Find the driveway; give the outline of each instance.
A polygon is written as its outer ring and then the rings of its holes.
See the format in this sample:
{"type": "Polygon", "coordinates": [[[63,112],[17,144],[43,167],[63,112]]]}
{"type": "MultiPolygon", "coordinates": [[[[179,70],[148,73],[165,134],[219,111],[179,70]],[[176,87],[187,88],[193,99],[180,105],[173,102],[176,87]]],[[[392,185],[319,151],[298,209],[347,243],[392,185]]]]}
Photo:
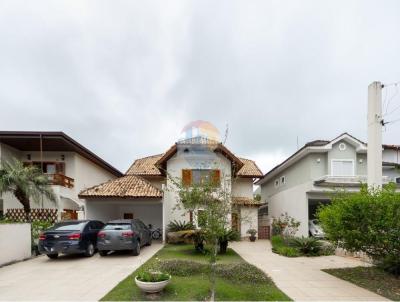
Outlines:
{"type": "Polygon", "coordinates": [[[153,242],[152,246],[143,248],[140,255],[136,257],[131,255],[122,253],[109,255],[106,257],[101,257],[97,254],[90,258],[86,258],[78,256],[61,256],[56,260],[51,260],[44,256],[0,268],[0,300],[95,300],[97,301],[101,298],[123,279],[154,255],[158,250],[162,248],[162,244],[153,242]]]}
{"type": "Polygon", "coordinates": [[[383,297],[321,271],[321,269],[330,268],[339,268],[361,266],[367,266],[369,265],[356,259],[337,256],[307,257],[288,258],[272,253],[270,242],[266,240],[259,240],[253,243],[247,241],[235,242],[230,246],[243,258],[248,262],[256,266],[270,276],[278,287],[294,300],[311,301],[309,300],[328,301],[340,300],[343,301],[379,301],[388,300],[383,297]]]}

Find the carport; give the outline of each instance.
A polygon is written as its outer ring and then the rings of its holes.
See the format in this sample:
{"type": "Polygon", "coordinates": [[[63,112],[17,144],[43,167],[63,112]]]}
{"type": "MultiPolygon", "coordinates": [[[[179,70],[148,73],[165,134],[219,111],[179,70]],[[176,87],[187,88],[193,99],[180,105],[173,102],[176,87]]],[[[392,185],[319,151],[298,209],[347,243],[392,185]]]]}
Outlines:
{"type": "Polygon", "coordinates": [[[140,219],[147,225],[152,224],[154,228],[162,227],[162,213],[163,209],[162,204],[162,191],[141,177],[133,175],[127,175],[122,177],[82,191],[78,196],[84,201],[85,207],[85,217],[88,219],[95,219],[105,222],[116,219],[140,219]]]}
{"type": "Polygon", "coordinates": [[[315,217],[318,207],[322,205],[329,204],[330,202],[330,200],[325,198],[325,199],[318,198],[316,199],[310,199],[309,197],[308,202],[308,214],[309,220],[317,218],[315,217]]]}

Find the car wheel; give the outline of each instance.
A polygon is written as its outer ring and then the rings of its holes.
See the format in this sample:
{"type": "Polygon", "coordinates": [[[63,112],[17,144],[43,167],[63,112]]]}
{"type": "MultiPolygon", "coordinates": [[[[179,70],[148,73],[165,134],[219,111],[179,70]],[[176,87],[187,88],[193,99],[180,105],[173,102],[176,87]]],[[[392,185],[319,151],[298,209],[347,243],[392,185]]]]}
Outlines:
{"type": "Polygon", "coordinates": [[[89,243],[84,254],[87,257],[92,257],[94,255],[95,251],[94,245],[91,243],[89,243]]]}
{"type": "Polygon", "coordinates": [[[136,256],[140,255],[140,249],[141,251],[140,242],[137,242],[137,244],[135,248],[132,252],[133,255],[136,256]]]}
{"type": "Polygon", "coordinates": [[[108,252],[109,251],[104,250],[100,250],[102,251],[99,251],[100,256],[104,257],[107,256],[108,252]]]}
{"type": "Polygon", "coordinates": [[[47,254],[47,257],[51,259],[57,259],[58,258],[58,254],[47,254]]]}

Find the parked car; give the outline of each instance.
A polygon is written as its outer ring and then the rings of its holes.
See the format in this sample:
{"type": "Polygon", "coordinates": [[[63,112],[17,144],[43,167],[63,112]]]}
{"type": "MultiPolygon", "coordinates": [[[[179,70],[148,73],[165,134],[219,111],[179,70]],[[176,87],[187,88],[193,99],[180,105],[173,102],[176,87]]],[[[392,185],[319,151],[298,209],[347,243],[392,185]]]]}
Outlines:
{"type": "Polygon", "coordinates": [[[151,245],[152,241],[152,235],[151,231],[141,220],[137,219],[128,220],[124,219],[125,220],[117,220],[109,221],[98,234],[98,248],[100,256],[106,256],[109,251],[130,250],[133,255],[139,255],[142,246],[147,245],[151,245]]]}
{"type": "Polygon", "coordinates": [[[311,219],[313,220],[309,220],[309,232],[312,237],[320,238],[324,238],[325,236],[325,234],[319,223],[317,219],[311,219]]]}
{"type": "Polygon", "coordinates": [[[57,258],[59,254],[82,254],[88,257],[94,256],[97,246],[97,235],[104,225],[102,222],[93,220],[75,220],[71,221],[66,221],[57,223],[53,226],[40,234],[39,241],[39,253],[46,254],[49,258],[53,259],[57,258]]]}

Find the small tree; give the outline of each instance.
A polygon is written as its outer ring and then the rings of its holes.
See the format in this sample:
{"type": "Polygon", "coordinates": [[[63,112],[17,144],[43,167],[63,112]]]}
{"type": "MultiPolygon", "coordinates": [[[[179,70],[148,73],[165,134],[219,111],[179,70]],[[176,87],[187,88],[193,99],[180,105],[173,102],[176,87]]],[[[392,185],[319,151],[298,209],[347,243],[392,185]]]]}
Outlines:
{"type": "Polygon", "coordinates": [[[24,166],[21,161],[14,159],[12,163],[4,162],[0,168],[0,194],[8,192],[12,193],[22,205],[25,213],[25,217],[26,221],[30,221],[31,203],[30,205],[31,200],[38,203],[43,196],[54,202],[55,198],[53,191],[46,176],[41,171],[41,170],[34,166],[24,166]]]}
{"type": "Polygon", "coordinates": [[[318,218],[328,238],[340,247],[353,252],[360,251],[365,253],[387,270],[395,274],[400,275],[400,194],[395,192],[396,184],[390,184],[381,189],[368,190],[364,185],[358,193],[353,193],[339,192],[333,199],[331,204],[320,207],[317,213],[318,218]]]}
{"type": "Polygon", "coordinates": [[[219,239],[226,237],[226,229],[229,224],[229,216],[231,212],[231,198],[229,190],[230,186],[230,181],[222,176],[221,182],[217,185],[213,180],[199,184],[185,185],[178,179],[170,178],[177,191],[178,201],[178,207],[187,211],[192,211],[195,215],[199,210],[201,211],[202,229],[204,235],[207,242],[211,244],[210,260],[211,270],[210,280],[211,286],[211,300],[214,300],[215,295],[216,273],[216,264],[219,245],[219,239]]]}

